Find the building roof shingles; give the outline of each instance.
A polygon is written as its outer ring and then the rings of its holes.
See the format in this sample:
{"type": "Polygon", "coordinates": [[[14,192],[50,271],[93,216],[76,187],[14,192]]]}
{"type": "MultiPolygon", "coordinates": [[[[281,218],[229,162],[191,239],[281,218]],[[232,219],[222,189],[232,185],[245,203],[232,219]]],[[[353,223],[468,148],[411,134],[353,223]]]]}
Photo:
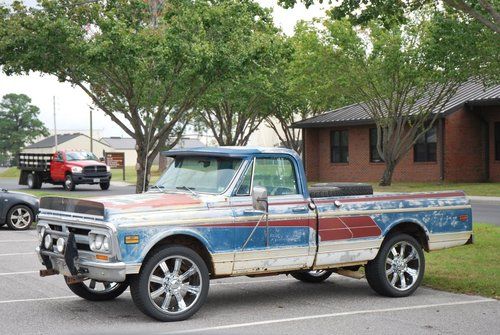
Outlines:
{"type": "MultiPolygon", "coordinates": [[[[363,107],[367,106],[363,103],[359,103],[343,107],[294,123],[291,127],[298,128],[311,128],[341,125],[354,125],[371,124],[373,122],[363,107]]],[[[446,115],[456,110],[465,104],[478,104],[494,102],[498,103],[500,100],[500,85],[484,86],[481,82],[471,80],[461,85],[455,94],[445,105],[441,110],[441,114],[446,115]]],[[[424,97],[420,103],[426,102],[424,97]]]]}

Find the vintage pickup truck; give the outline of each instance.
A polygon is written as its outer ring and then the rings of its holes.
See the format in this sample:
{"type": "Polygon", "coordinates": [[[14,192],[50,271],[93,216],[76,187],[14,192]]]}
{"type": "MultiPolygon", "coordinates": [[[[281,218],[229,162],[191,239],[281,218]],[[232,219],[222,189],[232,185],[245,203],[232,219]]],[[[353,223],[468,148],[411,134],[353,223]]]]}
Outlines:
{"type": "Polygon", "coordinates": [[[329,196],[327,192],[317,192],[321,197],[310,196],[302,163],[297,153],[287,149],[222,147],[170,151],[166,154],[173,158],[173,163],[149,191],[141,194],[83,200],[52,197],[42,198],[37,230],[41,241],[37,251],[44,266],[41,275],[63,274],[71,290],[80,297],[96,301],[113,299],[123,293],[129,285],[133,301],[142,312],[161,321],[176,321],[188,318],[198,311],[207,298],[210,279],[223,277],[289,274],[301,281],[318,283],[326,279],[334,272],[355,277],[363,277],[362,267],[371,288],[382,295],[394,297],[408,296],[414,292],[422,281],[425,267],[424,252],[472,243],[472,222],[470,202],[462,192],[425,193],[347,196],[329,196]]]}

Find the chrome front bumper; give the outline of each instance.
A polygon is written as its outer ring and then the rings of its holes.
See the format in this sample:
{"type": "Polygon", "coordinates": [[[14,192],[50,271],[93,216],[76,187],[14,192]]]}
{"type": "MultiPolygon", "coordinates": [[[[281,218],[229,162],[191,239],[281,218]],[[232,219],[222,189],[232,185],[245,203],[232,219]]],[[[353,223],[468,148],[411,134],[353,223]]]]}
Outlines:
{"type": "MultiPolygon", "coordinates": [[[[43,243],[35,249],[41,262],[51,274],[61,274],[67,277],[76,279],[91,278],[99,281],[120,282],[126,281],[127,267],[125,263],[117,261],[111,261],[109,262],[86,259],[80,255],[77,246],[74,235],[70,233],[50,230],[50,234],[53,238],[57,238],[61,237],[65,238],[65,245],[63,253],[55,252],[54,248],[48,249],[44,248],[43,243]]],[[[47,233],[46,232],[42,239],[43,242],[47,233]]]]}
{"type": "Polygon", "coordinates": [[[42,264],[45,265],[48,270],[52,269],[58,273],[71,278],[88,278],[100,281],[121,282],[125,281],[127,272],[126,264],[122,262],[111,262],[109,263],[93,261],[75,258],[74,265],[77,272],[76,274],[71,271],[63,255],[37,247],[36,250],[42,264]],[[44,260],[47,256],[50,261],[50,264],[46,264],[44,260]]]}

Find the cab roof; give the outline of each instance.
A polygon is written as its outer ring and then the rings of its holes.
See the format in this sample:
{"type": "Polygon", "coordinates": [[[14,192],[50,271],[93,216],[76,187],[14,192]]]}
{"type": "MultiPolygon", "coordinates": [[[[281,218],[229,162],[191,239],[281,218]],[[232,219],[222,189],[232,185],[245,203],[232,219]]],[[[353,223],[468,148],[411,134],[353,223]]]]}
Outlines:
{"type": "Polygon", "coordinates": [[[288,154],[297,157],[297,153],[293,150],[285,148],[268,147],[246,146],[223,146],[219,147],[198,147],[186,149],[175,149],[163,152],[165,155],[170,157],[195,155],[198,156],[215,156],[238,157],[245,157],[260,154],[288,154]]]}

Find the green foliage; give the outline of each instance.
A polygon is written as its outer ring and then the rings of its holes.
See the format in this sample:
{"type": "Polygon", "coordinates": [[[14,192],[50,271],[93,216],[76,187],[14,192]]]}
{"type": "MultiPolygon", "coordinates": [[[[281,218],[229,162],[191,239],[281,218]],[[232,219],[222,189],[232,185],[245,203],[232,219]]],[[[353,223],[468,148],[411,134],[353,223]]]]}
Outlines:
{"type": "Polygon", "coordinates": [[[148,175],[154,158],[168,140],[169,146],[175,146],[191,117],[197,102],[212,84],[229,79],[252,60],[253,55],[245,48],[255,26],[266,24],[267,16],[263,16],[260,8],[254,1],[218,0],[176,0],[151,2],[140,0],[114,0],[94,2],[83,2],[79,0],[45,0],[40,2],[40,8],[26,8],[16,1],[10,9],[4,7],[0,11],[3,19],[0,25],[0,63],[7,74],[22,73],[36,71],[57,76],[61,80],[78,86],[93,100],[94,104],[102,110],[131,137],[135,138],[138,145],[138,175],[136,189],[139,193],[143,189],[144,175],[148,175]]]}
{"type": "Polygon", "coordinates": [[[271,101],[270,91],[273,79],[276,75],[276,66],[286,55],[286,49],[283,42],[283,38],[273,24],[269,11],[262,8],[252,1],[244,1],[227,3],[228,13],[234,20],[234,26],[227,31],[220,31],[221,34],[237,36],[238,42],[243,48],[238,51],[233,51],[233,56],[241,61],[241,65],[228,73],[227,77],[215,83],[210,87],[198,105],[199,114],[197,119],[199,128],[210,130],[217,141],[219,145],[245,145],[251,135],[270,111],[271,101]]]}
{"type": "Polygon", "coordinates": [[[26,94],[8,94],[3,96],[0,106],[0,160],[7,160],[9,156],[17,154],[27,144],[31,142],[40,136],[48,136],[48,130],[38,118],[39,112],[39,108],[31,104],[31,100],[26,94]]]}
{"type": "Polygon", "coordinates": [[[500,33],[500,4],[498,1],[478,0],[444,0],[440,1],[426,0],[358,0],[343,0],[338,3],[331,0],[281,0],[277,1],[285,8],[292,8],[296,3],[301,2],[307,7],[315,3],[326,3],[335,5],[329,12],[332,19],[337,20],[347,18],[355,25],[365,25],[374,20],[382,22],[386,28],[396,26],[407,23],[413,12],[424,9],[436,11],[442,11],[442,5],[445,4],[446,8],[458,11],[476,20],[485,26],[493,32],[500,33]]]}
{"type": "Polygon", "coordinates": [[[463,20],[451,13],[422,11],[413,13],[413,17],[405,25],[385,27],[384,22],[374,20],[370,21],[365,29],[355,26],[347,19],[326,22],[327,40],[332,49],[336,50],[337,60],[348,75],[344,88],[346,95],[354,98],[374,121],[379,131],[378,150],[386,165],[386,169],[381,179],[381,185],[390,185],[394,168],[420,137],[432,127],[444,105],[455,93],[460,84],[473,78],[477,80],[481,77],[494,80],[498,79],[499,67],[498,51],[492,43],[497,36],[475,21],[463,20]]]}

